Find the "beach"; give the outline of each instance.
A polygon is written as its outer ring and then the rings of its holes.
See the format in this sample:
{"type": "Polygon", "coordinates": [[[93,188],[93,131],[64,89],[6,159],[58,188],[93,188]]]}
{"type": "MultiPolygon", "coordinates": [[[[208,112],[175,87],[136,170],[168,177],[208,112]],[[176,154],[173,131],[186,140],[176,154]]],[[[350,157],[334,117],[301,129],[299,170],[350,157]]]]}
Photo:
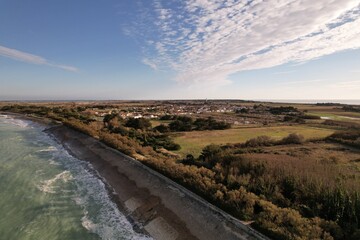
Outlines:
{"type": "Polygon", "coordinates": [[[93,167],[108,185],[109,191],[113,200],[121,211],[125,213],[130,221],[133,222],[135,230],[148,234],[157,240],[205,239],[209,240],[216,239],[268,239],[265,237],[226,213],[210,204],[196,195],[139,162],[107,146],[91,137],[62,125],[49,127],[45,132],[61,143],[70,154],[81,160],[90,162],[93,167]]]}

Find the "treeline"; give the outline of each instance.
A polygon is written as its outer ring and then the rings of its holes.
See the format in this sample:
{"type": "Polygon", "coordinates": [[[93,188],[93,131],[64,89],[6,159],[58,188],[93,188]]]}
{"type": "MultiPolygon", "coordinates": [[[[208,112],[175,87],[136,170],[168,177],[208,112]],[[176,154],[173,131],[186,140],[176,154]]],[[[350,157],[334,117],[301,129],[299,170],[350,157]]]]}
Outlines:
{"type": "MultiPolygon", "coordinates": [[[[89,123],[74,117],[67,119],[63,118],[62,111],[57,112],[41,109],[39,115],[63,121],[66,125],[99,139],[108,145],[140,160],[145,164],[158,171],[191,190],[233,215],[240,219],[254,221],[252,226],[274,239],[341,239],[352,240],[359,239],[359,215],[360,207],[358,195],[338,189],[339,190],[330,189],[316,182],[306,181],[297,176],[277,171],[263,163],[249,161],[242,153],[259,149],[253,145],[260,146],[268,144],[274,144],[272,140],[260,138],[254,141],[248,141],[245,145],[223,146],[212,145],[205,148],[198,159],[192,158],[192,162],[178,163],[174,157],[166,156],[150,145],[146,145],[149,137],[149,132],[154,132],[147,123],[130,120],[126,121],[117,117],[109,116],[106,121],[102,122],[103,127],[96,129],[94,123],[89,123]],[[139,158],[140,154],[144,158],[139,158]]],[[[303,140],[300,135],[292,135],[282,140],[283,144],[298,142],[300,145],[303,140]]],[[[32,114],[37,113],[39,109],[33,108],[32,114]]],[[[22,112],[20,108],[16,108],[17,112],[22,112]]]]}
{"type": "Polygon", "coordinates": [[[104,115],[103,121],[105,130],[111,133],[118,134],[134,139],[143,146],[150,146],[155,149],[160,148],[164,148],[167,150],[180,150],[180,145],[175,143],[171,137],[164,132],[159,131],[156,129],[152,129],[151,123],[148,119],[142,118],[134,118],[124,119],[119,116],[115,113],[104,115]]]}
{"type": "Polygon", "coordinates": [[[343,129],[360,129],[360,124],[355,122],[338,121],[336,120],[326,120],[322,123],[323,125],[334,126],[343,129]]]}
{"type": "Polygon", "coordinates": [[[270,107],[269,110],[270,113],[276,115],[292,114],[296,114],[300,112],[299,111],[297,108],[290,106],[285,106],[287,107],[281,106],[279,107],[270,107]]]}
{"type": "Polygon", "coordinates": [[[222,130],[231,128],[231,124],[227,123],[223,121],[216,121],[215,119],[211,117],[205,118],[198,118],[194,120],[193,118],[185,116],[176,116],[166,115],[162,117],[161,116],[160,120],[171,120],[167,127],[167,125],[162,124],[156,127],[156,131],[157,130],[161,132],[170,132],[193,131],[216,130],[222,130]]]}
{"type": "Polygon", "coordinates": [[[352,112],[360,112],[360,107],[358,106],[354,107],[356,106],[350,106],[346,105],[345,107],[344,105],[342,109],[345,111],[352,112]]]}

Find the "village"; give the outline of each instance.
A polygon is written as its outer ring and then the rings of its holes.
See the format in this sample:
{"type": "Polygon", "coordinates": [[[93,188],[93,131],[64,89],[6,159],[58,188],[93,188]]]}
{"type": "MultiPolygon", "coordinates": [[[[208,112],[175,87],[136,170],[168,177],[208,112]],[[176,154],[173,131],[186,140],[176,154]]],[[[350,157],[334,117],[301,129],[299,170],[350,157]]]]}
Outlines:
{"type": "MultiPolygon", "coordinates": [[[[93,103],[76,103],[76,106],[81,106],[82,114],[86,114],[90,117],[95,117],[98,121],[106,115],[115,113],[123,119],[134,118],[158,119],[165,115],[180,116],[190,116],[196,118],[204,118],[211,117],[217,120],[221,120],[234,125],[265,125],[278,122],[283,119],[280,115],[272,114],[270,110],[273,106],[259,103],[238,101],[224,100],[211,101],[207,100],[188,100],[186,101],[155,101],[133,102],[129,101],[125,102],[108,102],[92,104],[93,103]]],[[[294,115],[299,114],[299,112],[295,111],[289,113],[294,115]]]]}

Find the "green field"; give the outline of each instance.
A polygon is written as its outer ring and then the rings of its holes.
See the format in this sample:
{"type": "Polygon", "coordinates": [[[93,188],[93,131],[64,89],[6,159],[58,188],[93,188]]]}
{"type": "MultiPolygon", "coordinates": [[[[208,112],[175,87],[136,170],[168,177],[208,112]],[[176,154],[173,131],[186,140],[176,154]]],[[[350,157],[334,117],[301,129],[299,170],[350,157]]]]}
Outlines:
{"type": "Polygon", "coordinates": [[[264,135],[269,136],[275,139],[280,139],[286,136],[291,133],[297,133],[303,135],[306,139],[315,138],[320,138],[328,136],[334,132],[332,129],[318,128],[306,126],[277,126],[273,127],[244,128],[234,128],[226,130],[206,131],[195,131],[182,133],[177,136],[173,140],[181,146],[181,150],[174,152],[182,156],[186,156],[186,154],[192,154],[197,157],[201,152],[204,147],[210,144],[218,144],[237,143],[241,143],[255,137],[264,135]]]}
{"type": "Polygon", "coordinates": [[[350,112],[309,112],[309,115],[314,115],[327,118],[331,120],[345,121],[352,122],[360,122],[360,113],[350,112]]]}

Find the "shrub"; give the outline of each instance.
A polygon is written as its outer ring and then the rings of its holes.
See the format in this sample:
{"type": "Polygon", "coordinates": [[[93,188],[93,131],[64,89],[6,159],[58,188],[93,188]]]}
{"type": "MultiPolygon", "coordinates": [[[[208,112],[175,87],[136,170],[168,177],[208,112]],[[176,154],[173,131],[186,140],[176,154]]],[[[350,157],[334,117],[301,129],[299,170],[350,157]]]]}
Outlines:
{"type": "Polygon", "coordinates": [[[274,140],[267,136],[258,136],[260,137],[253,138],[246,141],[244,145],[247,147],[253,147],[266,146],[270,146],[274,144],[275,142],[274,140]]]}
{"type": "Polygon", "coordinates": [[[154,126],[154,130],[155,130],[161,133],[166,133],[170,131],[170,128],[167,126],[163,124],[161,124],[159,125],[155,127],[154,126]]]}
{"type": "Polygon", "coordinates": [[[254,226],[258,229],[264,232],[269,236],[275,239],[284,240],[292,239],[296,240],[309,239],[325,239],[329,240],[333,239],[330,234],[326,232],[321,228],[316,220],[312,219],[308,219],[304,218],[295,210],[287,208],[280,208],[271,203],[263,200],[258,200],[257,204],[261,211],[256,217],[256,220],[254,226]]]}
{"type": "Polygon", "coordinates": [[[303,119],[314,120],[318,120],[322,118],[319,116],[313,115],[309,115],[305,114],[307,115],[302,115],[301,118],[303,119]]]}
{"type": "Polygon", "coordinates": [[[147,129],[151,127],[151,123],[148,119],[142,118],[129,118],[126,123],[125,126],[137,129],[143,129],[141,130],[147,129]]]}
{"type": "Polygon", "coordinates": [[[286,137],[281,140],[280,143],[285,144],[302,144],[304,141],[304,137],[302,135],[294,133],[289,134],[287,137],[286,137]]]}

